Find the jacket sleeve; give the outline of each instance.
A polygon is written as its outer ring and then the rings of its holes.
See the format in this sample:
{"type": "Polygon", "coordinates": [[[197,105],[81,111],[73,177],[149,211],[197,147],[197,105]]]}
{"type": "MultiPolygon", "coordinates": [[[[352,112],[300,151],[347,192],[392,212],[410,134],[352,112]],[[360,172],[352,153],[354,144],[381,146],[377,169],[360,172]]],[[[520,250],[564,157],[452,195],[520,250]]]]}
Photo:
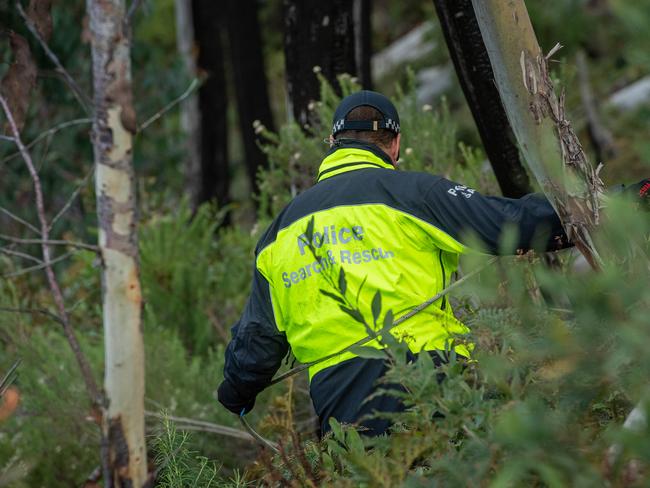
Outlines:
{"type": "Polygon", "coordinates": [[[517,232],[517,252],[533,249],[544,251],[552,251],[572,246],[565,233],[558,216],[549,201],[542,194],[530,194],[518,199],[482,195],[474,190],[448,180],[440,178],[430,186],[424,197],[427,212],[435,225],[461,243],[469,236],[477,236],[490,254],[500,254],[499,244],[504,230],[510,226],[514,227],[517,232]]]}
{"type": "Polygon", "coordinates": [[[263,276],[255,268],[251,292],[241,318],[232,328],[232,339],[227,347],[225,355],[224,378],[218,390],[218,399],[226,408],[239,415],[243,408],[247,412],[253,409],[256,397],[270,382],[288,351],[288,345],[285,334],[278,331],[275,321],[270,297],[269,284],[263,276]]]}

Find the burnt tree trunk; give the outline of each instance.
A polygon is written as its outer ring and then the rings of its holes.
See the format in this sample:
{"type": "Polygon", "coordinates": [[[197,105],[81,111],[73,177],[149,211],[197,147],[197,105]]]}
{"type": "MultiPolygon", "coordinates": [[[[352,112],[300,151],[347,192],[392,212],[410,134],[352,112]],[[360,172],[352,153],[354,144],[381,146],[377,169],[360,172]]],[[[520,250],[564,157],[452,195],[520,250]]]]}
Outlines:
{"type": "Polygon", "coordinates": [[[496,85],[487,50],[484,44],[471,0],[433,0],[452,60],[463,91],[475,121],[487,155],[504,196],[518,198],[532,191],[531,183],[519,156],[519,151],[496,85]]]}
{"type": "Polygon", "coordinates": [[[354,0],[355,46],[356,63],[357,67],[359,82],[364,89],[371,90],[372,88],[371,63],[372,53],[372,26],[371,22],[372,10],[372,4],[371,0],[354,0]]]}
{"type": "Polygon", "coordinates": [[[223,16],[223,6],[217,2],[209,0],[192,0],[195,45],[198,49],[197,70],[205,79],[198,93],[200,120],[200,179],[197,200],[198,204],[209,201],[216,201],[221,207],[230,201],[230,173],[228,165],[227,100],[223,47],[221,36],[223,16]]]}
{"type": "Polygon", "coordinates": [[[284,44],[288,96],[294,120],[303,128],[309,125],[310,120],[308,107],[310,102],[319,99],[319,83],[313,68],[318,66],[322,74],[338,92],[337,75],[344,73],[357,76],[357,68],[355,54],[354,17],[353,12],[354,2],[347,0],[334,0],[327,2],[312,0],[284,0],[285,35],[284,44]]]}
{"type": "Polygon", "coordinates": [[[230,60],[233,71],[236,98],[245,159],[251,190],[257,194],[257,174],[259,169],[268,167],[268,162],[266,156],[258,146],[258,139],[252,124],[257,120],[270,130],[274,131],[272,116],[268,92],[268,83],[264,63],[260,26],[258,19],[258,9],[256,0],[227,0],[227,18],[229,41],[230,60]]]}

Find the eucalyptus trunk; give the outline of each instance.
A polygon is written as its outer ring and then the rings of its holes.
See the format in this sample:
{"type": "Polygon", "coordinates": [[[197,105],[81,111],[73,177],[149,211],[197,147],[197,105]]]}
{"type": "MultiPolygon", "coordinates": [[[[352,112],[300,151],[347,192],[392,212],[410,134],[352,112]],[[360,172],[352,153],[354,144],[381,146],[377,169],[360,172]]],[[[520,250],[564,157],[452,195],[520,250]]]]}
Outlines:
{"type": "Polygon", "coordinates": [[[548,71],[548,57],[540,49],[523,0],[472,0],[473,6],[492,67],[496,84],[510,123],[526,163],[554,207],[563,223],[567,236],[583,254],[593,268],[599,268],[600,258],[593,244],[592,235],[600,217],[600,197],[603,191],[603,185],[597,170],[590,164],[565,114],[563,93],[558,97],[555,93],[548,71]]]}
{"type": "Polygon", "coordinates": [[[93,143],[94,147],[97,209],[99,224],[99,242],[102,266],[102,300],[105,341],[105,382],[106,406],[103,418],[103,428],[107,440],[109,472],[105,473],[107,486],[127,486],[142,487],[146,480],[147,466],[144,427],[144,354],[141,315],[142,299],[140,286],[136,224],[137,219],[132,148],[136,125],[132,96],[129,34],[126,30],[124,0],[86,0],[92,41],[94,99],[93,143]]]}

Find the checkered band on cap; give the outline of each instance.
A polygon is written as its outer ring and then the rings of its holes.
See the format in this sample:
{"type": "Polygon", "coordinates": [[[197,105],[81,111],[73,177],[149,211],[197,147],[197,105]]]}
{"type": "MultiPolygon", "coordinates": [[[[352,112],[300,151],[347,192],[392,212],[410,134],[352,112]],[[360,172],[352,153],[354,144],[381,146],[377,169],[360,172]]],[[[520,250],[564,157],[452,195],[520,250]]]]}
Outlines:
{"type": "Polygon", "coordinates": [[[396,120],[389,118],[381,121],[376,120],[372,121],[368,120],[352,120],[338,119],[333,125],[332,130],[332,134],[335,135],[340,132],[345,130],[368,131],[372,131],[380,129],[386,129],[398,134],[400,131],[400,125],[396,120]]]}
{"type": "Polygon", "coordinates": [[[345,120],[344,119],[340,119],[336,121],[333,126],[332,133],[335,134],[343,130],[345,124],[345,120]]]}
{"type": "Polygon", "coordinates": [[[363,90],[350,94],[343,99],[335,110],[332,127],[332,134],[335,135],[339,132],[348,130],[365,131],[372,131],[380,129],[386,129],[396,133],[400,133],[399,115],[393,103],[386,97],[380,93],[367,90],[363,90]],[[362,106],[366,106],[373,107],[380,113],[383,120],[346,120],[349,113],[356,108],[362,106]]]}
{"type": "Polygon", "coordinates": [[[399,123],[389,118],[385,121],[386,128],[398,133],[400,132],[400,127],[399,123]]]}

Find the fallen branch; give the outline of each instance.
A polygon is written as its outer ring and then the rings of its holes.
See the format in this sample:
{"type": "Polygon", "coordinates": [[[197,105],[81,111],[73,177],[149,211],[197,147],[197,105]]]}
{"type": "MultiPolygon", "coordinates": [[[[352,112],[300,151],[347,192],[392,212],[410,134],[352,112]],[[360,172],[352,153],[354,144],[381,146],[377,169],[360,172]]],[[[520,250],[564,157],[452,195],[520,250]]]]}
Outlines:
{"type": "Polygon", "coordinates": [[[178,417],[167,415],[145,410],[145,416],[162,420],[166,418],[177,423],[178,429],[201,431],[208,432],[249,441],[255,441],[254,437],[245,431],[200,420],[183,417],[178,417]]]}

